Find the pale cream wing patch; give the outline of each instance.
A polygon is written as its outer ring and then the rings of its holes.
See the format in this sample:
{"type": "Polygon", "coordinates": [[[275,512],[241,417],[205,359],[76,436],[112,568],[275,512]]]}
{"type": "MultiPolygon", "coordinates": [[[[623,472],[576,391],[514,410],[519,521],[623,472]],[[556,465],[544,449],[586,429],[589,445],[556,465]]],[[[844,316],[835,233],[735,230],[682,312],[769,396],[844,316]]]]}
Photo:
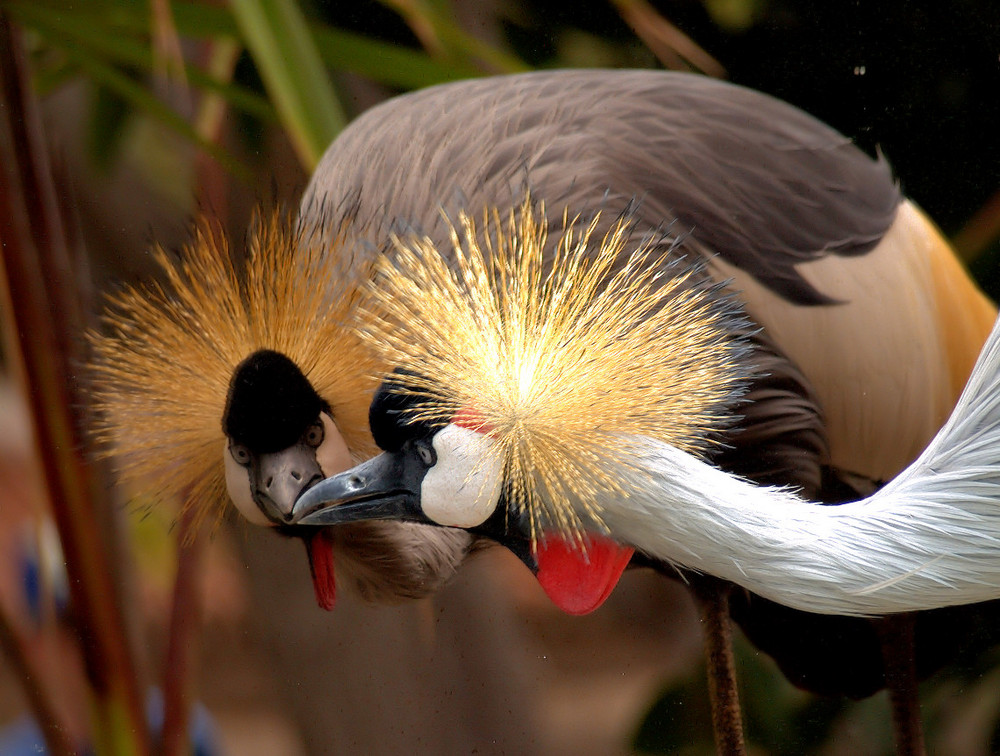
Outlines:
{"type": "Polygon", "coordinates": [[[996,311],[965,273],[940,235],[915,206],[905,201],[887,234],[871,253],[855,257],[830,256],[798,267],[798,272],[824,294],[844,303],[827,306],[797,306],[785,301],[744,272],[715,257],[709,265],[720,278],[732,278],[750,315],[764,327],[813,384],[825,415],[832,465],[877,479],[890,479],[919,454],[949,414],[995,318],[996,311]]]}

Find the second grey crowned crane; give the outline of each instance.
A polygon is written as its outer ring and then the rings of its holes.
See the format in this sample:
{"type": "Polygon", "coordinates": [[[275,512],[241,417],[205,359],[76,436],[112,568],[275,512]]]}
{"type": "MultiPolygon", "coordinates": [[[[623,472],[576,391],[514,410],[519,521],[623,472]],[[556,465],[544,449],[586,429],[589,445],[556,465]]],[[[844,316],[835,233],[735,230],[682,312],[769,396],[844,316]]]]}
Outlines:
{"type": "Polygon", "coordinates": [[[691,269],[660,277],[649,276],[644,246],[621,260],[617,229],[587,256],[588,238],[559,244],[572,251],[545,268],[527,208],[509,259],[486,261],[469,229],[460,285],[432,249],[406,250],[385,271],[373,296],[385,313],[364,319],[366,334],[398,368],[375,394],[369,420],[383,454],[311,487],[295,502],[295,522],[327,526],[370,519],[400,520],[480,531],[508,544],[539,571],[551,540],[565,541],[587,570],[589,542],[605,535],[656,560],[724,578],[787,606],[821,614],[867,616],[929,610],[1000,599],[1000,318],[996,323],[952,415],[918,459],[871,496],[836,506],[818,506],[786,488],[756,485],[701,460],[754,372],[740,333],[745,327],[717,288],[691,288],[691,269]],[[594,297],[586,284],[607,278],[609,288],[594,297]]]}

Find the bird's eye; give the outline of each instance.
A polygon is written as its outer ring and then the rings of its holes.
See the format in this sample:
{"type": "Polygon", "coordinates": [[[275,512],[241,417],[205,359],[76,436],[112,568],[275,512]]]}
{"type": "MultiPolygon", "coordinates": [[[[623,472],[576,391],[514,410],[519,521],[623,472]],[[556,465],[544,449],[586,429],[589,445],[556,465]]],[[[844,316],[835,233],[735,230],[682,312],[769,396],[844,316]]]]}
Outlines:
{"type": "Polygon", "coordinates": [[[433,449],[428,444],[422,443],[416,444],[418,454],[423,464],[429,467],[433,466],[436,461],[436,455],[433,449]]]}
{"type": "Polygon", "coordinates": [[[229,446],[229,450],[232,456],[237,463],[242,466],[248,466],[251,461],[251,455],[249,450],[245,445],[234,443],[229,446]]]}
{"type": "Polygon", "coordinates": [[[305,435],[305,442],[311,447],[316,448],[323,442],[325,435],[324,427],[319,421],[310,426],[305,435]]]}

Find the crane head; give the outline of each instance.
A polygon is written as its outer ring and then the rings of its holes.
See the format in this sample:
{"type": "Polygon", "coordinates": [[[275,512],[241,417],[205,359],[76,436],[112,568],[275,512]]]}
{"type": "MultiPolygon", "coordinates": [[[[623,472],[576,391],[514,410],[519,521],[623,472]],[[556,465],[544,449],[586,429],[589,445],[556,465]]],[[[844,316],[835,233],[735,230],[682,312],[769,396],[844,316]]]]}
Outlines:
{"type": "Polygon", "coordinates": [[[262,348],[249,356],[236,367],[230,383],[222,424],[227,441],[224,455],[226,486],[231,500],[244,517],[255,524],[283,526],[290,522],[293,503],[300,494],[323,478],[351,467],[351,455],[333,419],[329,404],[323,400],[296,364],[281,352],[262,348]]]}
{"type": "Polygon", "coordinates": [[[303,492],[296,502],[290,519],[297,524],[316,524],[328,519],[332,525],[344,522],[351,512],[358,512],[358,520],[390,519],[469,529],[482,528],[487,521],[494,521],[502,494],[503,464],[492,439],[467,418],[449,422],[411,419],[410,412],[417,400],[405,391],[405,375],[398,375],[384,383],[376,393],[369,414],[374,436],[383,453],[339,476],[335,476],[303,492]],[[312,508],[333,498],[342,505],[312,513],[312,508]]]}
{"type": "Polygon", "coordinates": [[[292,521],[301,525],[392,519],[463,528],[507,544],[545,581],[563,584],[567,574],[590,574],[593,565],[602,565],[585,606],[609,590],[625,562],[624,550],[612,546],[600,515],[602,497],[627,495],[631,477],[644,473],[632,463],[635,437],[653,437],[696,454],[707,451],[730,421],[752,368],[745,364],[747,323],[723,288],[706,280],[700,267],[678,261],[673,240],[659,232],[642,233],[628,216],[621,218],[603,238],[592,238],[595,224],[579,227],[564,214],[561,237],[548,246],[548,222],[543,211],[528,202],[505,218],[487,216],[485,234],[465,215],[453,235],[453,265],[426,239],[397,240],[396,255],[381,261],[364,332],[383,363],[399,365],[374,398],[369,423],[383,455],[308,490],[297,502],[292,521]],[[546,559],[559,555],[558,570],[549,571],[546,559]]]}
{"type": "MultiPolygon", "coordinates": [[[[192,512],[194,522],[220,523],[231,502],[248,521],[283,531],[294,501],[303,488],[376,452],[367,425],[367,410],[378,382],[376,358],[349,325],[369,272],[368,257],[353,255],[346,229],[311,229],[277,215],[257,222],[249,231],[246,259],[235,261],[224,234],[203,220],[192,241],[177,255],[155,250],[164,282],[130,287],[110,297],[101,333],[92,333],[96,434],[134,500],[146,505],[180,506],[192,512]]],[[[427,595],[452,574],[463,557],[470,538],[437,531],[423,539],[412,536],[413,526],[361,524],[339,536],[319,529],[305,535],[318,601],[332,607],[334,593],[333,546],[364,596],[389,600],[427,595]]]]}

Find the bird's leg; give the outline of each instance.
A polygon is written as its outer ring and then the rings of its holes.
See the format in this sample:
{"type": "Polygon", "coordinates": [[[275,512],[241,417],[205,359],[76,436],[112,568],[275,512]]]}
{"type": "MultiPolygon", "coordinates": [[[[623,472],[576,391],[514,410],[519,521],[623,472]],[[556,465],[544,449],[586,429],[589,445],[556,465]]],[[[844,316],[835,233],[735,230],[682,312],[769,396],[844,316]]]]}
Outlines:
{"type": "Polygon", "coordinates": [[[897,756],[921,756],[925,754],[915,662],[914,614],[899,614],[884,617],[874,620],[881,642],[886,685],[891,707],[897,756]]]}
{"type": "Polygon", "coordinates": [[[743,756],[746,752],[732,646],[732,628],[729,613],[729,595],[732,588],[731,584],[709,576],[691,576],[691,587],[699,608],[704,633],[708,683],[716,748],[719,756],[743,756]]]}

